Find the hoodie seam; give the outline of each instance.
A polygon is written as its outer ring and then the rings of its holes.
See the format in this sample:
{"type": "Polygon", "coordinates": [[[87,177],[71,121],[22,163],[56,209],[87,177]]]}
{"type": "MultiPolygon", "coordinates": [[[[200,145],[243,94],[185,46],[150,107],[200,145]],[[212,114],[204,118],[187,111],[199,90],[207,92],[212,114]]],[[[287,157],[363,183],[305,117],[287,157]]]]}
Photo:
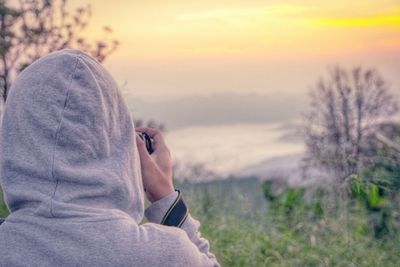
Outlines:
{"type": "Polygon", "coordinates": [[[66,108],[70,90],[71,88],[73,79],[78,65],[79,60],[79,53],[75,53],[75,65],[71,75],[67,89],[65,95],[65,99],[63,107],[61,111],[60,121],[59,122],[57,126],[54,141],[52,156],[51,169],[51,175],[53,179],[56,183],[55,186],[54,191],[50,200],[50,213],[52,217],[56,217],[53,212],[53,202],[57,189],[59,181],[54,174],[54,170],[55,156],[57,144],[58,139],[60,130],[64,115],[64,112],[66,108]]]}

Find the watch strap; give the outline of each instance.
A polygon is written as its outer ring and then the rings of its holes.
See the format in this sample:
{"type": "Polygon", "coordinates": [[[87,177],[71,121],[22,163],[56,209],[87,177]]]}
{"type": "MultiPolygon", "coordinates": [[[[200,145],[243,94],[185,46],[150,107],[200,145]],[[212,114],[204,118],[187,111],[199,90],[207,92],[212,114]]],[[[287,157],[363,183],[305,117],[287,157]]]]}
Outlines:
{"type": "Polygon", "coordinates": [[[179,189],[175,189],[178,193],[178,195],[176,199],[167,212],[164,216],[161,222],[162,225],[172,226],[179,227],[183,224],[186,219],[188,215],[188,209],[184,201],[183,200],[182,195],[179,189]]]}

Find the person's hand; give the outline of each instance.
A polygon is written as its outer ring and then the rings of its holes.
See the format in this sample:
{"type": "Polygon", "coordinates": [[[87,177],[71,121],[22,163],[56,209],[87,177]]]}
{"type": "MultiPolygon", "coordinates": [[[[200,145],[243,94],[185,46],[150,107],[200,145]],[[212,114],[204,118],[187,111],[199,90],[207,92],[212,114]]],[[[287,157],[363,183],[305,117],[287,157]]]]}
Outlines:
{"type": "Polygon", "coordinates": [[[143,184],[148,200],[152,203],[166,196],[174,191],[172,175],[172,163],[171,154],[165,142],[160,130],[152,128],[145,128],[141,127],[136,129],[136,137],[137,145],[140,157],[143,184]],[[138,132],[146,132],[153,140],[153,146],[154,152],[150,155],[147,150],[145,143],[140,137],[138,132]]]}

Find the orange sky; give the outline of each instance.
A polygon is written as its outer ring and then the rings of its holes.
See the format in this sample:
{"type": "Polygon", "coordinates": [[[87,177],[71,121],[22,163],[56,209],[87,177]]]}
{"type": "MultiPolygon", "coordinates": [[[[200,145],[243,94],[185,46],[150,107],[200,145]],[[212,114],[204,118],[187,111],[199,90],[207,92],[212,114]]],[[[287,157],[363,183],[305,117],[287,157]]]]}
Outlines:
{"type": "Polygon", "coordinates": [[[189,1],[174,0],[170,1],[86,0],[72,0],[72,6],[91,4],[93,15],[87,34],[88,38],[98,38],[102,25],[107,25],[114,29],[114,35],[121,43],[120,49],[106,61],[106,65],[120,84],[135,95],[160,99],[188,94],[206,94],[219,92],[256,93],[303,92],[330,66],[337,64],[348,66],[360,65],[378,68],[393,85],[399,89],[400,85],[400,4],[399,0],[311,1],[302,0],[292,1],[234,1],[230,0],[218,1],[213,0],[189,1]]]}

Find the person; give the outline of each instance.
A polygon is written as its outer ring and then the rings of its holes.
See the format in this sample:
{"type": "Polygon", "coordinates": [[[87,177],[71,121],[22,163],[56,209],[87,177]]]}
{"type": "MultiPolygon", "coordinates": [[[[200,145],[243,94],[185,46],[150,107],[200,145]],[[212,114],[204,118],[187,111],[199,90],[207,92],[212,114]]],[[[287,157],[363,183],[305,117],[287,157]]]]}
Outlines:
{"type": "Polygon", "coordinates": [[[220,266],[215,256],[210,250],[209,242],[199,232],[200,223],[190,215],[180,191],[174,188],[172,177],[172,162],[170,152],[160,131],[149,128],[135,128],[128,108],[115,81],[100,63],[88,55],[77,50],[61,50],[50,54],[34,62],[18,76],[11,89],[1,118],[0,137],[0,182],[10,214],[0,226],[0,266],[203,266],[220,266]],[[138,136],[138,132],[146,132],[154,141],[154,152],[149,154],[143,141],[138,136]],[[144,209],[144,195],[152,203],[144,209]],[[149,222],[142,223],[144,215],[149,222]]]}

